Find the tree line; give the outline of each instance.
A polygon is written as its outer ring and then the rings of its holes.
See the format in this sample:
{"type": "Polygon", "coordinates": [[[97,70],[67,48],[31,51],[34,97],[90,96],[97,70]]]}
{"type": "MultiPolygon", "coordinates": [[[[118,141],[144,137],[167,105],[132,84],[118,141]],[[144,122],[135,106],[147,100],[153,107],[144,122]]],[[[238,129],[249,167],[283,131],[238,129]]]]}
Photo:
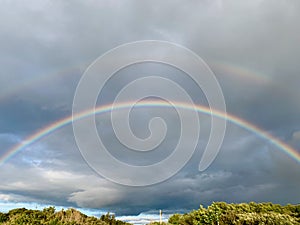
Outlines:
{"type": "Polygon", "coordinates": [[[23,208],[15,209],[11,210],[7,213],[0,213],[0,224],[3,225],[130,225],[122,221],[116,219],[114,214],[106,213],[108,214],[103,215],[99,218],[88,216],[82,213],[77,210],[71,208],[66,210],[63,210],[56,212],[54,207],[50,207],[42,210],[31,210],[23,208]]]}
{"type": "MultiPolygon", "coordinates": [[[[201,204],[199,209],[190,212],[185,214],[175,214],[170,217],[167,223],[162,224],[177,225],[295,225],[300,224],[300,204],[294,205],[289,204],[284,206],[278,204],[268,203],[255,203],[255,202],[236,204],[228,204],[224,202],[214,202],[209,206],[205,208],[201,204]]],[[[156,222],[152,225],[160,223],[156,222]]]]}
{"type": "MultiPolygon", "coordinates": [[[[300,224],[300,204],[296,205],[289,204],[284,206],[278,204],[268,203],[256,203],[252,202],[248,203],[230,204],[223,202],[215,202],[207,207],[200,206],[200,208],[185,214],[175,214],[170,217],[167,223],[161,223],[164,225],[295,225],[300,224]]],[[[82,225],[128,225],[130,224],[116,219],[114,214],[107,213],[99,218],[88,216],[74,209],[56,211],[54,207],[50,207],[42,210],[34,210],[22,208],[10,210],[8,213],[0,213],[0,224],[3,225],[82,225]]],[[[161,224],[158,222],[153,222],[152,225],[161,224]]]]}

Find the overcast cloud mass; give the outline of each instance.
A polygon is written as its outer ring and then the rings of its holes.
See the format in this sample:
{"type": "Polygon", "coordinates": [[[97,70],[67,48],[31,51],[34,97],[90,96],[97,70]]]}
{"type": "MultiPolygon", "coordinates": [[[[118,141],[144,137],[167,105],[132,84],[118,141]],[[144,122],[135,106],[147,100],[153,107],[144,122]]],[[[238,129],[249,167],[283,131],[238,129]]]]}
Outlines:
{"type": "MultiPolygon", "coordinates": [[[[68,3],[61,1],[2,1],[0,11],[0,157],[16,144],[43,127],[71,114],[73,98],[76,87],[84,71],[96,58],[112,48],[124,43],[146,39],[163,40],[177,43],[187,47],[203,58],[215,74],[223,91],[228,112],[252,123],[293,147],[300,153],[300,90],[300,47],[299,42],[300,2],[296,0],[264,0],[242,1],[235,0],[167,1],[73,1],[68,3]]],[[[119,215],[132,215],[162,209],[169,213],[197,208],[201,204],[209,204],[213,201],[242,202],[255,201],[269,201],[283,204],[300,202],[300,164],[268,141],[228,121],[224,143],[216,159],[206,171],[198,172],[198,164],[208,139],[210,125],[208,116],[200,115],[201,137],[195,153],[186,166],[172,178],[160,184],[139,188],[127,187],[113,183],[96,174],[84,161],[76,145],[71,125],[66,126],[24,149],[0,166],[0,201],[2,206],[18,203],[27,203],[87,208],[115,212],[119,215]]],[[[150,118],[159,115],[166,119],[168,130],[167,138],[157,152],[146,155],[123,151],[112,130],[108,114],[98,115],[96,120],[105,143],[116,157],[133,164],[141,165],[160,160],[169,155],[180,134],[176,113],[171,109],[134,109],[131,118],[133,132],[145,138],[148,134],[147,125],[150,118]]],[[[123,85],[142,75],[161,74],[181,84],[197,104],[207,104],[203,94],[185,74],[170,67],[153,63],[132,66],[120,71],[110,80],[99,99],[99,104],[111,103],[123,85]]]]}

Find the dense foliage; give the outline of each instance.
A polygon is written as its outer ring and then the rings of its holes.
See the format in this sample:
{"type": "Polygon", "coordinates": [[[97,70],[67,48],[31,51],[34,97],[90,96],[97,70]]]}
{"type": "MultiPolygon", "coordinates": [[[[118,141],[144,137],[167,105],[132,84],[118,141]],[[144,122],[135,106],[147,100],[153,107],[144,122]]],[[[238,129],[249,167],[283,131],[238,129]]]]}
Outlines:
{"type": "Polygon", "coordinates": [[[54,207],[50,207],[43,210],[44,211],[36,210],[30,210],[23,208],[18,209],[14,209],[6,213],[0,213],[0,224],[7,225],[67,225],[84,225],[82,224],[89,225],[126,225],[127,223],[117,220],[116,220],[114,215],[110,214],[102,215],[100,219],[95,217],[89,217],[74,209],[63,210],[56,212],[54,207]]]}
{"type": "Polygon", "coordinates": [[[258,224],[267,225],[291,225],[300,224],[300,205],[290,205],[282,206],[277,204],[267,203],[253,203],[229,204],[222,202],[217,202],[205,208],[201,205],[199,209],[183,215],[175,214],[169,218],[169,224],[180,225],[222,225],[254,225],[258,224]]]}
{"type": "MultiPolygon", "coordinates": [[[[282,206],[277,204],[267,203],[253,203],[229,204],[222,202],[216,202],[206,208],[202,206],[197,210],[194,210],[186,214],[175,214],[170,217],[168,223],[164,223],[162,224],[177,225],[257,225],[300,225],[300,205],[290,205],[282,206]]],[[[54,207],[49,207],[41,211],[39,210],[29,210],[24,208],[14,209],[6,213],[0,213],[0,224],[3,225],[80,225],[128,225],[130,224],[117,220],[113,214],[109,214],[103,215],[99,218],[87,216],[74,209],[63,210],[56,212],[54,207]]],[[[160,223],[156,222],[150,224],[158,224],[160,223]]]]}

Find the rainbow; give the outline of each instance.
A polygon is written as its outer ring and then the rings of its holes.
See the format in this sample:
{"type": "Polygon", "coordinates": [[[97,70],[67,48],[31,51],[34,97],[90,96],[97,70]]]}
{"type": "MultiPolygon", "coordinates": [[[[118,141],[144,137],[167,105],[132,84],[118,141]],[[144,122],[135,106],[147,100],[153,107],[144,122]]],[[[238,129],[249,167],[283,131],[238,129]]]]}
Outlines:
{"type": "Polygon", "coordinates": [[[230,79],[234,78],[243,79],[245,80],[254,82],[258,84],[267,84],[273,81],[265,74],[258,72],[260,71],[249,70],[247,67],[234,64],[233,64],[229,62],[225,62],[218,60],[210,60],[212,61],[208,61],[208,63],[212,71],[216,72],[214,73],[219,73],[219,72],[223,75],[233,77],[230,79]]]}
{"type": "MultiPolygon", "coordinates": [[[[18,93],[37,85],[41,85],[56,77],[65,76],[63,77],[71,76],[77,73],[79,68],[83,68],[90,63],[90,59],[81,63],[72,64],[58,70],[53,71],[46,74],[41,74],[38,76],[33,76],[33,78],[26,80],[20,84],[14,85],[10,83],[9,88],[0,91],[0,101],[7,99],[14,96],[19,94],[18,93]]],[[[244,66],[240,66],[232,63],[220,60],[208,60],[207,63],[211,68],[211,70],[215,72],[220,73],[225,76],[231,76],[234,78],[250,81],[263,84],[271,82],[270,78],[264,74],[257,72],[259,71],[254,71],[244,66]]]]}
{"type": "Polygon", "coordinates": [[[52,71],[46,74],[32,75],[31,78],[27,78],[27,79],[20,83],[14,84],[9,84],[7,89],[1,90],[0,95],[0,101],[3,101],[11,97],[14,97],[15,95],[19,95],[20,92],[28,90],[33,87],[36,86],[46,84],[46,82],[49,82],[49,80],[53,80],[54,78],[72,76],[75,74],[77,74],[79,69],[83,67],[83,65],[81,64],[74,64],[76,65],[71,65],[67,67],[59,69],[59,70],[52,71]]]}
{"type": "MultiPolygon", "coordinates": [[[[213,116],[224,119],[249,131],[254,133],[261,138],[266,140],[275,146],[280,150],[291,158],[295,160],[300,164],[300,153],[287,144],[273,136],[267,132],[245,120],[236,116],[226,113],[219,111],[213,110],[206,106],[198,105],[190,105],[180,102],[173,102],[173,106],[166,102],[162,100],[144,100],[135,104],[135,107],[172,107],[181,108],[187,110],[195,110],[200,113],[213,116]]],[[[16,154],[22,150],[38,141],[43,138],[59,129],[71,124],[73,120],[75,121],[91,116],[95,114],[102,114],[110,112],[112,109],[112,104],[108,104],[92,109],[87,110],[72,116],[67,117],[57,121],[45,127],[33,134],[29,136],[23,141],[10,149],[0,158],[0,166],[4,164],[8,160],[16,154]]],[[[128,108],[134,103],[130,102],[125,102],[117,105],[114,105],[114,109],[117,110],[128,108]]]]}

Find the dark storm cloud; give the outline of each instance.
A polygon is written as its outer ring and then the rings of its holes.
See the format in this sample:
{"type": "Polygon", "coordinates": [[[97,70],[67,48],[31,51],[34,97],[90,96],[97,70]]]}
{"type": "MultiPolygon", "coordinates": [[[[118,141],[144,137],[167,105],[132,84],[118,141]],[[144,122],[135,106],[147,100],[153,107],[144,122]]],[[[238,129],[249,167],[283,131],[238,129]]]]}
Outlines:
{"type": "Polygon", "coordinates": [[[37,131],[40,128],[66,115],[68,112],[62,108],[57,107],[53,109],[48,109],[44,108],[44,105],[31,103],[32,102],[21,99],[11,99],[10,102],[2,102],[0,112],[0,132],[13,133],[15,132],[21,134],[25,135],[33,131],[37,131]]]}
{"type": "Polygon", "coordinates": [[[68,129],[54,134],[39,144],[20,153],[8,163],[3,166],[1,191],[6,199],[8,194],[11,201],[35,201],[41,203],[56,204],[66,206],[73,206],[99,209],[100,208],[115,212],[119,215],[128,214],[135,214],[152,209],[188,210],[196,207],[200,204],[209,204],[212,200],[233,202],[248,201],[270,201],[282,203],[290,202],[295,203],[299,184],[299,165],[288,158],[276,148],[254,135],[233,126],[229,126],[229,134],[226,138],[223,148],[211,167],[203,173],[196,171],[202,151],[197,151],[189,165],[180,173],[166,182],[154,186],[139,188],[133,188],[116,185],[94,174],[86,165],[71,140],[61,138],[66,136],[64,132],[69,133],[68,129]],[[289,191],[282,196],[282,192],[288,187],[289,191]],[[23,177],[29,177],[25,181],[23,177]],[[234,160],[231,155],[235,155],[234,160]]]}
{"type": "MultiPolygon", "coordinates": [[[[300,112],[299,97],[300,69],[298,62],[300,51],[298,42],[300,33],[296,26],[300,20],[300,4],[295,1],[226,1],[172,1],[167,2],[139,1],[106,2],[102,1],[73,1],[69,3],[46,1],[42,2],[34,1],[24,3],[16,2],[5,2],[0,10],[1,47],[0,58],[1,65],[0,80],[0,140],[1,154],[21,138],[34,132],[45,125],[70,114],[75,88],[84,70],[97,57],[110,49],[126,42],[144,39],[159,39],[176,42],[185,45],[205,59],[217,76],[224,93],[228,111],[243,118],[265,129],[299,149],[300,112]],[[226,71],[218,70],[216,62],[240,66],[248,70],[250,74],[263,74],[269,82],[252,82],[252,78],[227,78],[226,71]],[[33,83],[27,81],[41,79],[33,83]]],[[[198,165],[206,139],[202,140],[193,158],[179,174],[164,183],[144,188],[131,188],[114,184],[97,175],[86,165],[77,148],[70,126],[30,146],[2,166],[0,174],[0,200],[15,202],[33,202],[91,208],[101,208],[124,214],[131,214],[161,208],[171,210],[190,209],[219,200],[231,202],[250,201],[272,201],[280,203],[299,203],[299,164],[287,157],[275,146],[242,128],[229,124],[224,144],[219,155],[209,169],[201,173],[197,171],[198,165]]],[[[100,116],[107,144],[112,147],[119,147],[114,137],[110,137],[111,129],[105,119],[100,116]]],[[[188,81],[178,78],[183,87],[188,87],[192,97],[199,102],[199,91],[188,81]]],[[[111,89],[116,88],[129,80],[123,79],[112,84],[111,89]]],[[[205,116],[202,129],[206,138],[208,125],[205,116]]],[[[139,132],[145,127],[145,123],[132,126],[139,132]]],[[[112,98],[115,92],[108,89],[106,93],[108,99],[112,98]]],[[[146,115],[139,114],[139,121],[145,121],[146,115]]],[[[130,156],[119,154],[124,160],[130,156]]],[[[171,134],[176,126],[170,125],[171,134]]],[[[173,73],[164,71],[170,78],[173,73]]]]}

